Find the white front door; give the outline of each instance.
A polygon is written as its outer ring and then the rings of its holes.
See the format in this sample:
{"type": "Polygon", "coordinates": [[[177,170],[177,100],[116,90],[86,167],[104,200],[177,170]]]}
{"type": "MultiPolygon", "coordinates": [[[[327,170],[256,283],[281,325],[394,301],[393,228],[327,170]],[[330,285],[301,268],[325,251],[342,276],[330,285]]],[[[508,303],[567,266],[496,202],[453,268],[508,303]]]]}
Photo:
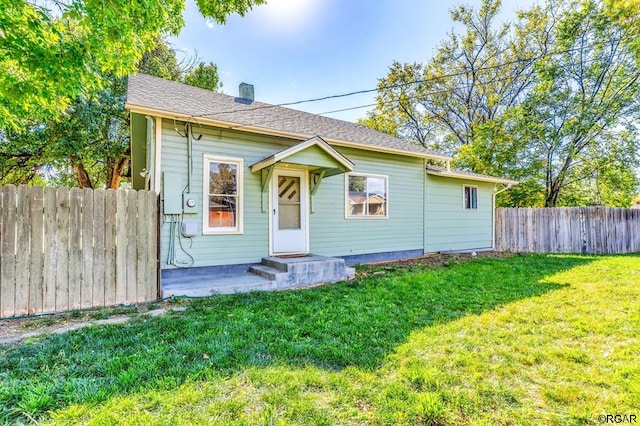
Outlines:
{"type": "Polygon", "coordinates": [[[273,174],[271,202],[272,216],[272,254],[295,253],[308,253],[308,225],[307,190],[308,186],[307,179],[307,173],[304,171],[275,169],[273,174]]]}

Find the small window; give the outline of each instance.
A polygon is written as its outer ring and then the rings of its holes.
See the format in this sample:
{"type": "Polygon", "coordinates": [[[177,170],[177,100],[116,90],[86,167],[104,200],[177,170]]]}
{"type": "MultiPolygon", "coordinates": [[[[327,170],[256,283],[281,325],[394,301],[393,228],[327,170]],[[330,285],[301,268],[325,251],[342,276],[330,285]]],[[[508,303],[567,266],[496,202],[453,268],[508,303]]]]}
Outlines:
{"type": "Polygon", "coordinates": [[[347,193],[346,217],[359,217],[386,218],[388,214],[387,185],[387,176],[350,174],[346,176],[347,182],[347,193]]]}
{"type": "Polygon", "coordinates": [[[204,186],[205,190],[204,227],[205,233],[240,233],[242,229],[242,200],[241,195],[243,163],[241,159],[234,159],[204,156],[204,186]]]}
{"type": "Polygon", "coordinates": [[[477,187],[471,186],[463,186],[464,194],[464,210],[477,210],[478,206],[477,193],[477,187]]]}

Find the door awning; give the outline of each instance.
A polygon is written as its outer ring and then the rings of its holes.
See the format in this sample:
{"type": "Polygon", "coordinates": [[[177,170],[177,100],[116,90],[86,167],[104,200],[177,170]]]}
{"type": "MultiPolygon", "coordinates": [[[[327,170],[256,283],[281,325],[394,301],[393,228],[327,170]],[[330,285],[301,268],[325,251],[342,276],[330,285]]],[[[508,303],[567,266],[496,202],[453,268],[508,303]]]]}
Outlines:
{"type": "Polygon", "coordinates": [[[250,170],[254,173],[267,169],[275,165],[280,164],[294,165],[311,171],[317,173],[322,173],[323,177],[327,177],[352,171],[354,164],[347,158],[332,147],[318,135],[314,137],[278,152],[259,161],[250,166],[250,170]]]}

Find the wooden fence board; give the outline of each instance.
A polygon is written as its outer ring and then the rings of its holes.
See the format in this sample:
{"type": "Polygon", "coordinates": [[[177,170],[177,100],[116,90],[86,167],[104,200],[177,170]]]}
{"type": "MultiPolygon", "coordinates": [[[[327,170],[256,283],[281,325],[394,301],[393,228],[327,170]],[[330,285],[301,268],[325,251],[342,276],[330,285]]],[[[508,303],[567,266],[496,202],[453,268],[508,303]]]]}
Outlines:
{"type": "Polygon", "coordinates": [[[43,312],[55,312],[56,308],[56,269],[58,253],[56,244],[57,238],[57,228],[56,224],[57,220],[56,204],[57,193],[55,188],[45,188],[44,199],[44,215],[43,219],[44,231],[43,281],[44,290],[43,303],[43,312]]]}
{"type": "MultiPolygon", "coordinates": [[[[86,309],[94,306],[94,285],[95,285],[93,273],[94,257],[94,247],[93,240],[99,223],[94,223],[94,191],[90,189],[86,189],[82,191],[82,205],[81,230],[82,236],[81,243],[81,253],[82,257],[81,266],[82,271],[80,289],[80,308],[86,309]]],[[[103,302],[103,299],[99,301],[100,306],[103,302]]]]}
{"type": "Polygon", "coordinates": [[[636,209],[630,211],[630,221],[627,223],[628,227],[628,231],[631,239],[630,252],[636,252],[640,251],[640,226],[636,225],[640,222],[640,209],[636,209]]]}
{"type": "Polygon", "coordinates": [[[611,254],[640,252],[640,210],[600,207],[578,207],[574,208],[544,208],[540,209],[500,208],[496,209],[496,249],[503,251],[521,252],[611,254]]]}
{"type": "Polygon", "coordinates": [[[539,218],[538,223],[538,228],[536,236],[537,242],[537,248],[538,252],[549,252],[551,246],[550,241],[547,237],[545,233],[548,228],[550,219],[550,215],[547,209],[536,209],[539,218]]]}
{"type": "Polygon", "coordinates": [[[147,208],[147,213],[149,218],[146,229],[148,237],[147,262],[146,263],[148,269],[147,276],[147,300],[153,300],[159,298],[161,294],[160,291],[159,274],[160,262],[159,258],[160,254],[159,249],[159,237],[160,225],[157,219],[159,216],[159,197],[153,192],[146,192],[147,208]]]}
{"type": "Polygon", "coordinates": [[[567,250],[573,253],[581,253],[583,250],[583,239],[586,231],[585,220],[586,218],[581,215],[575,215],[570,208],[566,208],[566,220],[570,222],[570,231],[567,236],[566,249],[567,250]],[[579,238],[575,238],[577,234],[579,238]]]}
{"type": "Polygon", "coordinates": [[[640,223],[640,210],[631,210],[630,215],[630,220],[627,225],[628,225],[628,231],[630,236],[631,243],[630,248],[630,252],[640,251],[640,226],[634,226],[635,223],[640,223]]]}
{"type": "Polygon", "coordinates": [[[623,214],[622,209],[616,209],[615,214],[616,218],[615,222],[616,226],[616,251],[622,253],[626,253],[625,247],[626,239],[626,234],[624,231],[625,227],[624,218],[623,214]]]}
{"type": "Polygon", "coordinates": [[[79,188],[72,188],[69,192],[69,209],[70,213],[69,234],[68,284],[69,302],[69,309],[80,309],[81,305],[81,268],[82,264],[81,241],[81,234],[82,190],[79,188]]]}
{"type": "Polygon", "coordinates": [[[608,215],[611,210],[600,207],[592,207],[585,210],[585,219],[590,220],[590,225],[588,229],[591,247],[590,253],[601,254],[610,253],[614,253],[615,251],[611,249],[609,242],[605,236],[607,231],[606,228],[605,223],[609,222],[608,215]]]}
{"type": "Polygon", "coordinates": [[[105,269],[104,273],[105,297],[104,301],[105,305],[112,305],[117,303],[116,292],[116,222],[117,203],[116,190],[108,189],[105,194],[105,217],[104,221],[105,225],[105,244],[104,242],[105,252],[104,261],[105,269]]]}
{"type": "Polygon", "coordinates": [[[43,276],[43,247],[44,229],[43,225],[44,217],[44,188],[38,186],[30,189],[29,195],[30,213],[30,225],[32,228],[30,244],[29,257],[30,262],[29,267],[30,271],[29,300],[29,313],[33,314],[44,312],[43,302],[45,291],[43,276]]]}
{"type": "Polygon", "coordinates": [[[6,317],[15,315],[15,294],[16,290],[15,273],[15,254],[16,232],[15,226],[16,208],[16,187],[12,185],[6,185],[2,191],[2,210],[0,213],[2,216],[2,239],[0,249],[0,253],[2,268],[0,271],[0,316],[6,317]]]}
{"type": "Polygon", "coordinates": [[[139,300],[148,300],[148,293],[145,288],[148,278],[147,256],[146,251],[148,248],[148,239],[149,235],[146,231],[146,223],[149,219],[148,212],[148,205],[145,192],[139,192],[137,206],[136,216],[137,220],[136,225],[138,231],[137,236],[138,234],[135,257],[136,265],[136,272],[135,283],[138,293],[137,295],[139,300]]]}
{"type": "Polygon", "coordinates": [[[25,315],[29,314],[29,296],[33,290],[30,285],[30,259],[29,255],[31,232],[30,207],[29,203],[28,188],[26,185],[21,185],[17,188],[16,199],[16,236],[15,257],[16,261],[15,265],[16,283],[24,283],[24,289],[21,291],[15,291],[15,315],[25,315]]]}
{"type": "Polygon", "coordinates": [[[56,196],[57,211],[56,224],[56,239],[54,243],[56,247],[57,254],[56,273],[56,311],[70,310],[69,295],[69,224],[70,213],[69,198],[69,188],[58,188],[56,196]]]}
{"type": "Polygon", "coordinates": [[[116,253],[115,284],[115,299],[118,301],[126,301],[126,282],[127,276],[126,272],[127,264],[127,239],[128,235],[127,230],[127,201],[126,192],[117,190],[116,195],[117,204],[116,211],[116,241],[115,245],[116,253]]]}
{"type": "Polygon", "coordinates": [[[105,270],[108,263],[106,255],[106,236],[105,232],[106,226],[105,214],[106,202],[106,195],[104,190],[101,189],[93,191],[93,257],[95,260],[93,263],[93,287],[92,302],[93,306],[106,306],[108,305],[105,299],[105,270]]]}
{"type": "Polygon", "coordinates": [[[137,284],[137,276],[136,272],[137,266],[137,248],[139,235],[138,234],[137,205],[138,199],[136,191],[129,191],[125,193],[127,197],[126,221],[127,225],[126,229],[128,234],[126,240],[126,275],[125,300],[131,303],[138,303],[137,284]]]}

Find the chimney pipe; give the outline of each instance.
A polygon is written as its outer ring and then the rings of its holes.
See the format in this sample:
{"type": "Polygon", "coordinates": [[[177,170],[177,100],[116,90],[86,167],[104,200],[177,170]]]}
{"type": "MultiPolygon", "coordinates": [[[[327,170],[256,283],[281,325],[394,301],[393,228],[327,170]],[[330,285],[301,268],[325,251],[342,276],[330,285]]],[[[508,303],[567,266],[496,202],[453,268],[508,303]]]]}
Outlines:
{"type": "Polygon", "coordinates": [[[239,98],[243,100],[248,101],[248,103],[254,101],[254,87],[252,84],[248,84],[243,82],[244,83],[240,83],[239,88],[239,98]]]}

